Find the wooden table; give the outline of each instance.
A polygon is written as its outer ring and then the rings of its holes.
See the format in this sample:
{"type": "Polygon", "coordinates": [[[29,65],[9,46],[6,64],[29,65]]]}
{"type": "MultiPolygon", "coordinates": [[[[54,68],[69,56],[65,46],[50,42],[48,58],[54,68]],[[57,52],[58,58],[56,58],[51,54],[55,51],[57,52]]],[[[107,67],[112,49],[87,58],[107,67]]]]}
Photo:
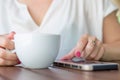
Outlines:
{"type": "Polygon", "coordinates": [[[35,69],[37,70],[33,69],[27,69],[20,67],[0,67],[0,80],[120,80],[120,70],[103,71],[93,71],[95,72],[80,71],[71,69],[61,68],[56,67],[52,68],[54,67],[50,67],[47,69],[37,69],[39,70],[35,69]]]}

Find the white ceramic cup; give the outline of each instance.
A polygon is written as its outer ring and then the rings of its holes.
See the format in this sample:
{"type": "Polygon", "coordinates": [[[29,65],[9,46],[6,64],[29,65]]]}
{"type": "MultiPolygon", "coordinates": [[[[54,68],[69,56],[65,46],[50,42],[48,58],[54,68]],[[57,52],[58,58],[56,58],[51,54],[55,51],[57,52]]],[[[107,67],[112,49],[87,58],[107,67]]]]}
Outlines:
{"type": "Polygon", "coordinates": [[[19,59],[26,68],[46,68],[48,67],[53,63],[57,56],[59,51],[60,45],[60,35],[52,34],[41,33],[37,32],[39,33],[27,33],[15,34],[14,38],[15,46],[15,50],[17,55],[19,59]]]}

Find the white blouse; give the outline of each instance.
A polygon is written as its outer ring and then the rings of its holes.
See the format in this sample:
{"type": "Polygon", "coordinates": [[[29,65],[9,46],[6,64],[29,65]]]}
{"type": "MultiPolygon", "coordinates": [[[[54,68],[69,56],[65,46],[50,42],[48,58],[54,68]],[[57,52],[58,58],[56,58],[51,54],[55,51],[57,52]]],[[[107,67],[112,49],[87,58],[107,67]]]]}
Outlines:
{"type": "Polygon", "coordinates": [[[64,55],[68,53],[76,44],[78,40],[83,34],[88,33],[88,34],[96,36],[99,40],[102,40],[102,32],[103,18],[109,14],[114,10],[117,8],[109,1],[111,0],[53,0],[53,1],[46,14],[43,20],[41,25],[38,26],[34,21],[30,15],[25,4],[20,3],[16,0],[0,0],[0,34],[3,34],[8,33],[12,31],[14,31],[17,33],[30,32],[35,30],[39,30],[41,32],[57,34],[60,34],[61,36],[61,45],[58,57],[56,58],[59,58],[64,55]]]}

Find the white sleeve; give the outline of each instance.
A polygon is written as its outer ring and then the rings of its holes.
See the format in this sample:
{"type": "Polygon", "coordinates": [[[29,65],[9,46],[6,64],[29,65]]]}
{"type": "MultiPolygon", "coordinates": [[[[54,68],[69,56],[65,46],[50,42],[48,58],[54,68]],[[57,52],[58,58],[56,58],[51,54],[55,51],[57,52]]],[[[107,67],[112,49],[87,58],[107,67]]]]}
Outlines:
{"type": "Polygon", "coordinates": [[[103,2],[104,8],[103,6],[104,10],[104,17],[105,17],[118,8],[113,4],[111,0],[103,0],[103,2]]]}

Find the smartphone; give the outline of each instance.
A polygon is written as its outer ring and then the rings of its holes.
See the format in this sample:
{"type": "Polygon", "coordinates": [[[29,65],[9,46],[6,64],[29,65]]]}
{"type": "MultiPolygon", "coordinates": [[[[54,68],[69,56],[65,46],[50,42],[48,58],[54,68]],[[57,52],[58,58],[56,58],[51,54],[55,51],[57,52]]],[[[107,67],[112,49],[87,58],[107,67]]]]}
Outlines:
{"type": "Polygon", "coordinates": [[[117,63],[107,62],[93,61],[83,61],[77,62],[79,61],[75,62],[72,60],[56,60],[53,64],[53,66],[55,66],[69,68],[81,70],[90,71],[94,71],[107,70],[118,70],[119,66],[119,64],[117,63]]]}

